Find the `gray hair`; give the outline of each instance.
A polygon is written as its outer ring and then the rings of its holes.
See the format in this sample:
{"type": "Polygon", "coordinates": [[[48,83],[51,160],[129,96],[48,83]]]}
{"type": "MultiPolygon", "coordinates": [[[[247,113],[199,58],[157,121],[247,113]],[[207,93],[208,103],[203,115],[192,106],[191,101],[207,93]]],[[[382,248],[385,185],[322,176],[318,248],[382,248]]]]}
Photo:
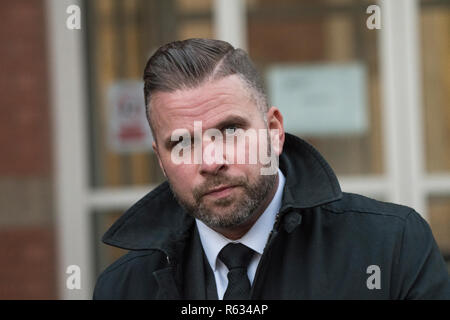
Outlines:
{"type": "Polygon", "coordinates": [[[230,75],[238,75],[254,100],[265,120],[268,109],[268,103],[262,80],[259,74],[247,53],[241,49],[236,49],[230,44],[224,41],[211,39],[187,39],[187,40],[171,42],[159,48],[149,59],[145,67],[143,76],[144,84],[144,93],[147,118],[154,137],[156,139],[151,117],[150,101],[154,92],[173,92],[180,89],[187,89],[196,88],[207,81],[218,80],[230,75]]]}

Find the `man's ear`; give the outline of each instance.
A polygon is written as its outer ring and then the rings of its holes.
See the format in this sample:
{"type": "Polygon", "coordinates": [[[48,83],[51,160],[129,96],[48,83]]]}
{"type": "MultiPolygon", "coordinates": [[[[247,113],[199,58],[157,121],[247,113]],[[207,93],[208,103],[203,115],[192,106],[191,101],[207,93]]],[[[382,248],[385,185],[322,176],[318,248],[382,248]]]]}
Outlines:
{"type": "Polygon", "coordinates": [[[167,178],[167,175],[162,164],[158,149],[157,145],[156,144],[154,140],[152,143],[152,147],[154,151],[157,156],[158,162],[162,171],[163,171],[164,176],[167,178]]]}
{"type": "Polygon", "coordinates": [[[273,106],[267,111],[267,125],[269,130],[273,148],[278,155],[279,156],[282,152],[285,139],[285,134],[283,122],[283,117],[279,109],[273,106]]]}

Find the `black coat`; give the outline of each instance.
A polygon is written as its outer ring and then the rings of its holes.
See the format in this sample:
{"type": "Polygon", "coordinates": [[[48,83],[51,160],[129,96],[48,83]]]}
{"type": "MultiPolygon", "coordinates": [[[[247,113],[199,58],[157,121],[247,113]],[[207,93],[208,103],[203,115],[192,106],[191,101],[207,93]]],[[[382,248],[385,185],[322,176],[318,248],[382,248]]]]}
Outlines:
{"type": "MultiPolygon", "coordinates": [[[[287,134],[280,162],[280,168],[286,177],[281,208],[276,222],[257,269],[251,295],[255,299],[450,299],[450,279],[445,264],[426,221],[412,209],[408,207],[375,200],[356,194],[342,193],[335,174],[320,154],[310,145],[297,137],[287,134]]],[[[103,243],[131,250],[107,268],[98,278],[94,293],[94,299],[206,299],[205,268],[201,246],[193,218],[185,213],[176,202],[166,181],[125,212],[103,236],[103,243]]]]}

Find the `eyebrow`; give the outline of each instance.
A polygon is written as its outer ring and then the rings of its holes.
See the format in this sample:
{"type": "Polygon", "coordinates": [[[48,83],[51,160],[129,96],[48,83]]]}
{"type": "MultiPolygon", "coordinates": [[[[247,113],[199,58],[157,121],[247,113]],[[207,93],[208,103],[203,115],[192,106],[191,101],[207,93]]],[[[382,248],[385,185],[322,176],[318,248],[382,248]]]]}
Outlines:
{"type": "MultiPolygon", "coordinates": [[[[211,127],[212,128],[216,128],[220,130],[230,125],[239,125],[243,127],[246,127],[249,123],[249,121],[245,118],[241,116],[237,115],[230,115],[223,119],[218,122],[218,123],[211,127]]],[[[171,140],[171,135],[165,139],[165,143],[164,144],[167,149],[169,149],[170,148],[172,144],[176,142],[171,140]]],[[[193,132],[189,131],[190,136],[193,137],[193,132]]]]}

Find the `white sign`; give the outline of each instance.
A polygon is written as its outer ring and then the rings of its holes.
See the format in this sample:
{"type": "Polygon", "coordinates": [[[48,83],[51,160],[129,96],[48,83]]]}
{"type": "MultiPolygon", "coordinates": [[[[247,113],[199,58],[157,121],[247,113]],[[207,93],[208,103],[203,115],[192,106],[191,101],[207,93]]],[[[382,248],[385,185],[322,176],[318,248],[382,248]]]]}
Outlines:
{"type": "Polygon", "coordinates": [[[283,116],[286,131],[297,134],[314,136],[360,134],[368,130],[366,72],[363,64],[357,63],[348,63],[350,64],[281,65],[270,68],[267,74],[267,83],[272,105],[279,108],[283,116]]]}
{"type": "Polygon", "coordinates": [[[132,80],[123,80],[111,85],[108,90],[108,132],[108,143],[111,149],[117,152],[122,153],[141,152],[151,150],[152,136],[145,112],[145,106],[143,90],[143,82],[132,80]]]}

